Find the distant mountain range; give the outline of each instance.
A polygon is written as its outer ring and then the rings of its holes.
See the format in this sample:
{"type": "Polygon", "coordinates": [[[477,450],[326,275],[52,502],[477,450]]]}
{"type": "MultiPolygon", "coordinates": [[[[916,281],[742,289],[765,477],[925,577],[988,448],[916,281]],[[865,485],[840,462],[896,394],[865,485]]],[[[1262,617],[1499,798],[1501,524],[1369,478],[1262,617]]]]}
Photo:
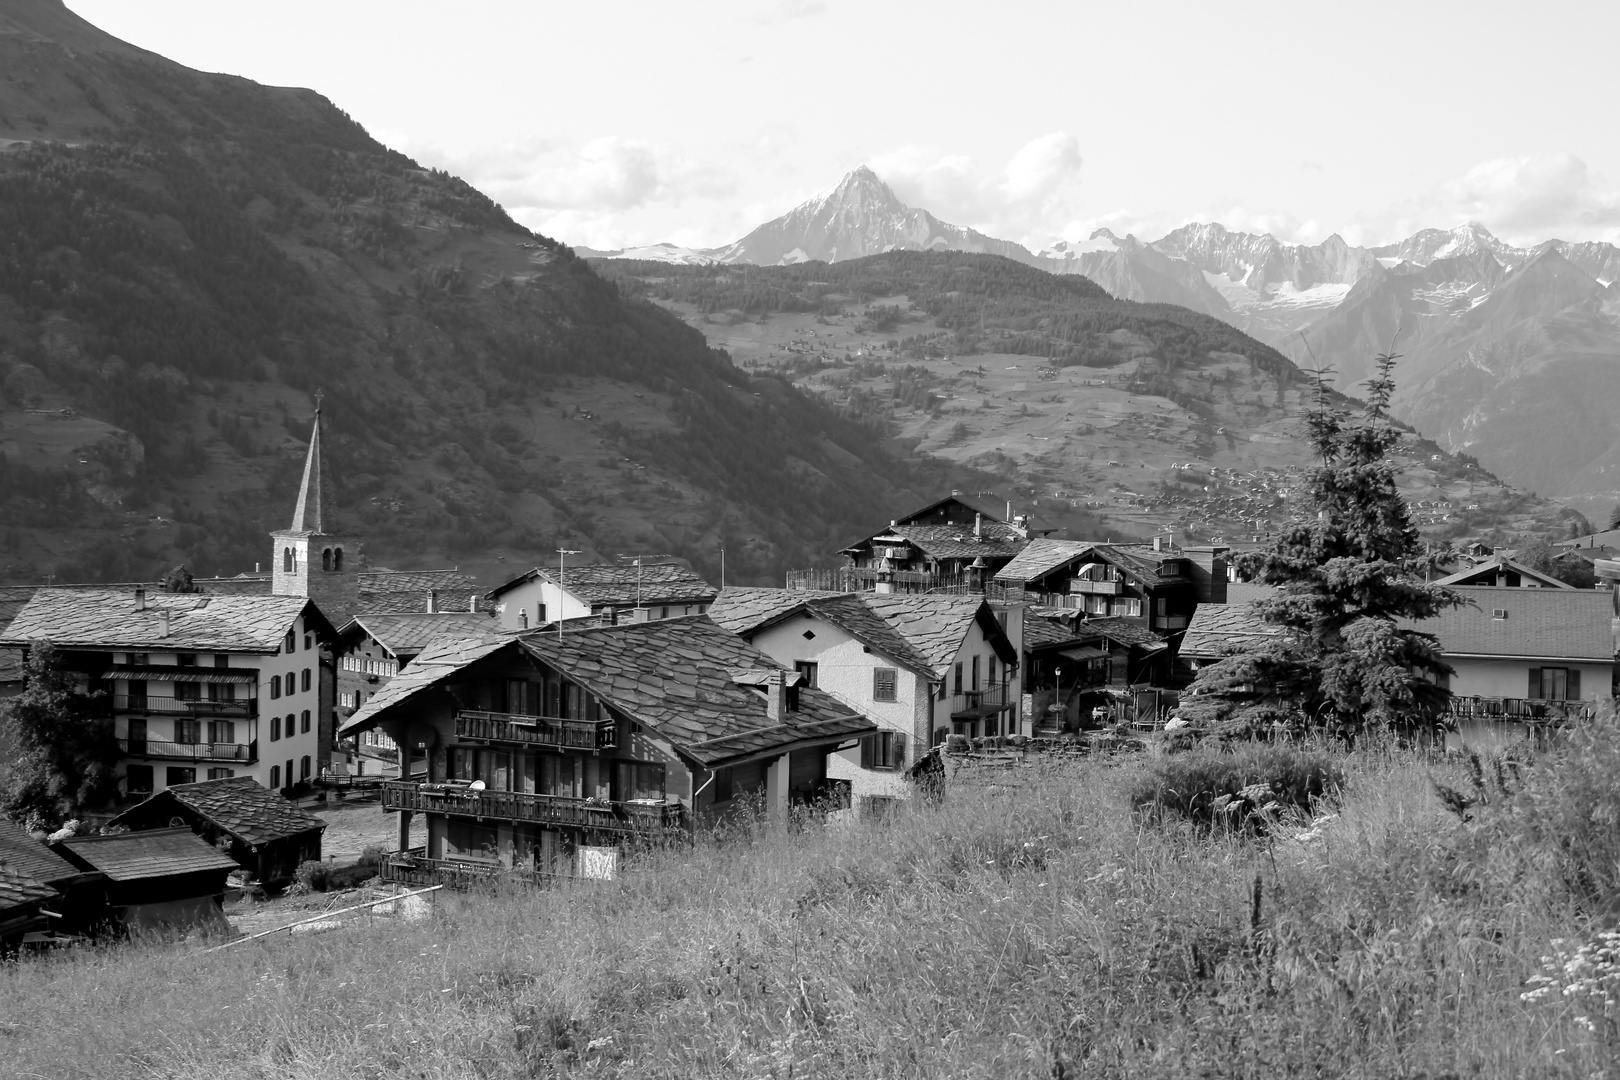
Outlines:
{"type": "Polygon", "coordinates": [[[1120,299],[1173,304],[1214,316],[1285,352],[1306,368],[1332,369],[1337,386],[1354,394],[1369,373],[1373,356],[1392,347],[1401,354],[1397,412],[1450,450],[1471,453],[1503,478],[1591,513],[1604,513],[1620,496],[1620,248],[1608,243],[1551,240],[1528,249],[1506,244],[1474,221],[1451,230],[1424,229],[1394,245],[1354,247],[1335,234],[1317,245],[1294,244],[1209,223],[1188,224],[1152,242],[1099,229],[1083,242],[1060,242],[1037,253],[905,205],[871,169],[863,166],[848,174],[835,188],[723,247],[701,250],[664,245],[620,251],[578,250],[581,255],[698,264],[788,265],[815,259],[836,262],[894,250],[954,250],[996,254],[1057,274],[1083,274],[1120,299]]]}

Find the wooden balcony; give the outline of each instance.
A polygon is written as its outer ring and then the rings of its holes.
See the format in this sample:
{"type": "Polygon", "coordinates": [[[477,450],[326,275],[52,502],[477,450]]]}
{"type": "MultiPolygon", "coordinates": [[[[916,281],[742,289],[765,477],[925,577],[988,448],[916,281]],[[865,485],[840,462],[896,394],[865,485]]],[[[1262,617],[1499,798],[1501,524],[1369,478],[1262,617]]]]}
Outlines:
{"type": "Polygon", "coordinates": [[[1457,696],[1451,699],[1449,711],[1454,720],[1514,722],[1533,724],[1563,723],[1573,720],[1590,720],[1596,715],[1597,703],[1593,701],[1470,697],[1457,696]]]}
{"type": "Polygon", "coordinates": [[[593,721],[532,716],[476,710],[460,710],[456,716],[456,733],[459,738],[515,745],[587,750],[594,751],[616,746],[616,725],[611,719],[593,721]]]}
{"type": "Polygon", "coordinates": [[[975,721],[1004,712],[1010,705],[1007,683],[975,691],[964,691],[952,696],[950,717],[954,721],[975,721]]]}
{"type": "Polygon", "coordinates": [[[171,695],[133,695],[122,693],[113,695],[114,713],[134,715],[155,715],[231,719],[250,719],[257,716],[257,700],[252,698],[224,700],[177,698],[171,695]]]}
{"type": "Polygon", "coordinates": [[[252,762],[257,760],[257,741],[246,744],[224,743],[185,743],[148,739],[118,739],[120,749],[129,756],[165,760],[239,762],[252,762]]]}
{"type": "Polygon", "coordinates": [[[475,791],[457,784],[423,784],[389,780],[382,785],[384,810],[405,810],[562,827],[627,832],[652,831],[681,825],[684,807],[678,802],[611,802],[519,792],[475,791]]]}
{"type": "Polygon", "coordinates": [[[1123,594],[1124,583],[1121,579],[1109,580],[1094,580],[1078,578],[1073,578],[1070,582],[1070,594],[1098,595],[1107,596],[1119,596],[1123,594]]]}

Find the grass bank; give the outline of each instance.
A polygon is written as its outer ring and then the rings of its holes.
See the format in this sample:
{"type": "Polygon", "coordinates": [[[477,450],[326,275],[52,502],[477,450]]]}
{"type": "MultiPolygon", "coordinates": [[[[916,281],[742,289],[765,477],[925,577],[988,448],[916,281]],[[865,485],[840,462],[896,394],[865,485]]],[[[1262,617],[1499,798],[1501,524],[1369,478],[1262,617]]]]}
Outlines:
{"type": "Polygon", "coordinates": [[[211,956],[192,948],[127,947],[24,962],[0,972],[0,1071],[16,1076],[238,1078],[601,1076],[668,1077],[970,1077],[1587,1076],[1607,1065],[1604,1028],[1586,1029],[1566,1002],[1520,1000],[1554,938],[1583,938],[1600,915],[1554,883],[1515,884],[1487,807],[1464,825],[1434,796],[1430,778],[1470,791],[1466,769],[1395,757],[1344,758],[1343,802],[1331,819],[1247,838],[1133,816],[1130,800],[1152,762],[1065,764],[953,786],[943,807],[841,830],[771,831],[649,856],[620,882],[444,896],[430,921],[252,944],[211,956]]]}

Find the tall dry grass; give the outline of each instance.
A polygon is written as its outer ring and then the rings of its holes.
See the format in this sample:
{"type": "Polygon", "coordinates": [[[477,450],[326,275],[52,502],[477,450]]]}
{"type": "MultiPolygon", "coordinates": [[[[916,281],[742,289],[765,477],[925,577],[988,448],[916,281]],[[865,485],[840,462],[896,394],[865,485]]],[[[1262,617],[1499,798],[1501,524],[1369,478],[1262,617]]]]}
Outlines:
{"type": "Polygon", "coordinates": [[[639,1077],[1286,1077],[1587,1076],[1608,1064],[1601,1038],[1576,1025],[1563,1007],[1519,999],[1552,939],[1587,934],[1595,912],[1554,884],[1516,893],[1491,809],[1464,825],[1432,794],[1431,780],[1467,785],[1462,768],[1388,755],[1344,759],[1343,801],[1331,820],[1289,825],[1256,839],[1137,818],[1130,799],[1149,764],[1082,763],[983,776],[952,787],[942,807],[842,829],[763,830],[645,856],[621,882],[444,896],[426,924],[346,928],[314,939],[277,939],[207,956],[193,948],[128,947],[24,962],[0,973],[0,1073],[10,1076],[236,1078],[610,1076],[639,1077]],[[1483,849],[1498,863],[1488,874],[1470,870],[1483,849]]]}

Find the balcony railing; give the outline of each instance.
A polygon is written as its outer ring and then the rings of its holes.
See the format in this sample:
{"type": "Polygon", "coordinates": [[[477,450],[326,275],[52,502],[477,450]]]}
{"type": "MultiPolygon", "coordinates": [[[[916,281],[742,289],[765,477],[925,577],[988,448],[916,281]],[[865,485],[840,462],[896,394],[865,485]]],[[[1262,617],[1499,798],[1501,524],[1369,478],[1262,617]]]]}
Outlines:
{"type": "Polygon", "coordinates": [[[682,804],[665,802],[611,802],[519,792],[477,791],[454,784],[421,784],[391,780],[383,784],[383,806],[385,810],[405,810],[589,829],[624,831],[653,830],[680,825],[682,819],[682,804]]]}
{"type": "Polygon", "coordinates": [[[529,746],[557,747],[592,751],[614,747],[616,742],[615,725],[611,719],[594,721],[530,716],[475,710],[461,710],[456,717],[456,735],[461,738],[529,746]]]}
{"type": "Polygon", "coordinates": [[[1596,715],[1596,703],[1591,701],[1507,698],[1465,697],[1459,696],[1451,699],[1449,712],[1455,720],[1487,720],[1521,722],[1533,724],[1558,723],[1573,720],[1590,720],[1596,715]]]}
{"type": "Polygon", "coordinates": [[[380,877],[386,882],[408,885],[422,885],[445,884],[455,887],[500,878],[521,882],[543,883],[555,881],[561,877],[570,876],[535,870],[509,868],[494,862],[469,862],[430,858],[414,853],[408,856],[396,855],[388,858],[382,863],[380,877]]]}
{"type": "Polygon", "coordinates": [[[120,750],[131,756],[171,760],[248,762],[257,761],[257,741],[246,744],[228,743],[186,743],[149,739],[119,739],[120,750]]]}
{"type": "Polygon", "coordinates": [[[951,720],[962,721],[977,720],[1003,712],[1009,703],[1009,684],[1000,684],[993,687],[972,691],[965,691],[953,695],[951,701],[951,720]]]}
{"type": "Polygon", "coordinates": [[[1112,596],[1123,595],[1124,582],[1118,579],[1112,580],[1094,580],[1078,578],[1073,578],[1070,582],[1070,592],[1074,594],[1082,594],[1112,596]]]}
{"type": "Polygon", "coordinates": [[[114,695],[113,707],[116,712],[155,715],[176,715],[192,717],[215,717],[233,719],[249,719],[257,716],[257,700],[252,698],[228,700],[184,699],[166,695],[133,695],[123,693],[114,695]]]}

